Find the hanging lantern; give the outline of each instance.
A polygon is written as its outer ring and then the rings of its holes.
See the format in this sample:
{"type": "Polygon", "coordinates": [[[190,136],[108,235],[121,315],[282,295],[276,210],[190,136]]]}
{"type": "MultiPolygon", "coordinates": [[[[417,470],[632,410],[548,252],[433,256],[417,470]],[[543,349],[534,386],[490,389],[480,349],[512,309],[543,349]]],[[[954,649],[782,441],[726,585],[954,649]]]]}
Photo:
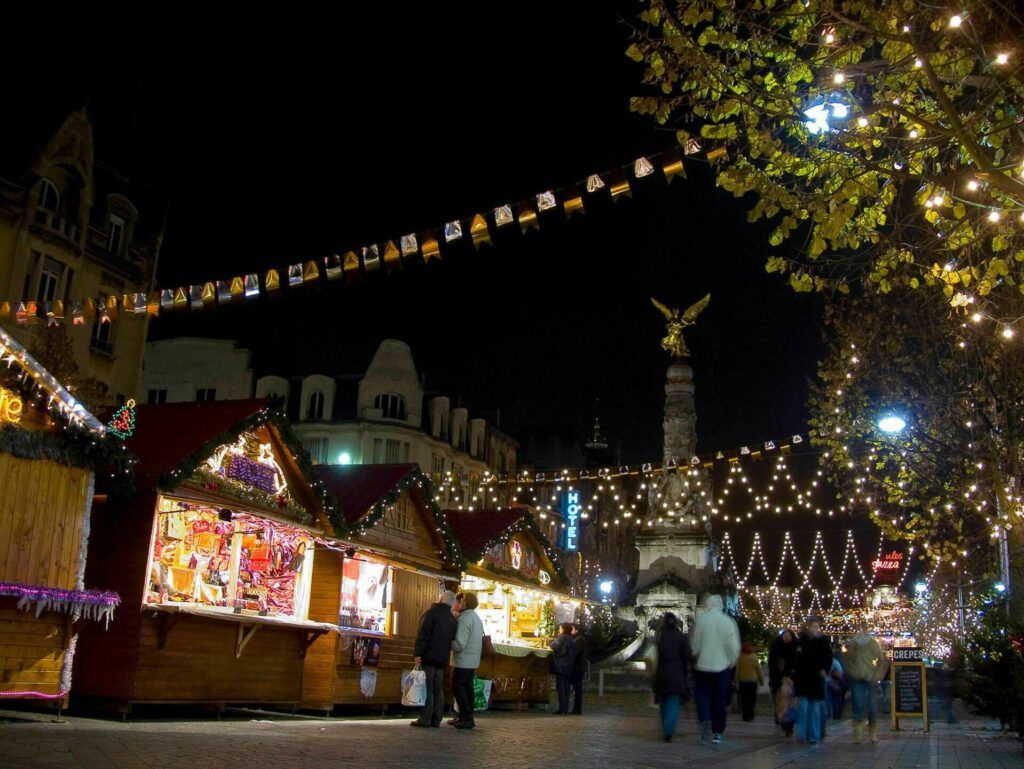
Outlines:
{"type": "Polygon", "coordinates": [[[500,206],[494,209],[494,217],[496,226],[501,227],[514,222],[514,214],[510,205],[506,204],[507,205],[500,206]]]}
{"type": "Polygon", "coordinates": [[[423,235],[422,242],[422,254],[425,262],[429,262],[433,258],[441,259],[441,256],[438,241],[433,231],[429,231],[423,235]]]}
{"type": "Polygon", "coordinates": [[[245,299],[251,299],[259,296],[260,291],[259,286],[259,279],[257,274],[247,274],[244,279],[244,295],[245,299]]]}
{"type": "Polygon", "coordinates": [[[324,258],[325,268],[325,274],[328,281],[336,280],[342,276],[342,263],[340,255],[332,255],[324,258]]]}
{"type": "Polygon", "coordinates": [[[403,257],[415,256],[419,250],[418,240],[416,234],[411,233],[402,236],[400,239],[400,249],[403,257]]]}
{"type": "Polygon", "coordinates": [[[348,282],[360,276],[360,262],[357,254],[353,251],[348,251],[344,254],[343,261],[343,272],[348,282]]]}
{"type": "Polygon", "coordinates": [[[539,228],[539,222],[536,209],[531,201],[526,200],[519,204],[518,209],[518,220],[522,233],[525,234],[529,228],[539,228]]]}
{"type": "Polygon", "coordinates": [[[274,293],[280,290],[280,277],[279,273],[275,268],[267,271],[264,277],[264,290],[266,294],[274,293]]]}
{"type": "Polygon", "coordinates": [[[204,301],[204,286],[196,284],[190,287],[190,308],[194,311],[202,309],[204,301]]]}
{"type": "Polygon", "coordinates": [[[216,304],[217,298],[217,288],[215,282],[207,282],[202,285],[201,292],[201,300],[200,307],[210,307],[216,304]]]}
{"type": "Polygon", "coordinates": [[[289,265],[287,273],[289,288],[293,288],[301,285],[303,281],[303,268],[302,264],[289,265]]]}
{"type": "Polygon", "coordinates": [[[547,191],[537,195],[536,198],[538,211],[542,212],[554,208],[556,205],[556,200],[553,191],[547,191]]]}
{"type": "Polygon", "coordinates": [[[663,154],[662,169],[667,182],[671,182],[677,175],[682,178],[686,178],[685,170],[681,156],[678,150],[674,149],[670,149],[663,154]]]}
{"type": "Polygon", "coordinates": [[[451,242],[460,239],[462,236],[462,227],[460,221],[456,220],[444,224],[444,235],[446,242],[451,242]]]}
{"type": "Polygon", "coordinates": [[[593,193],[605,188],[606,186],[599,174],[591,174],[586,181],[586,191],[589,193],[593,193]]]}
{"type": "Polygon", "coordinates": [[[151,291],[148,297],[146,310],[149,315],[158,316],[161,305],[161,296],[159,291],[151,291]]]}
{"type": "Polygon", "coordinates": [[[585,213],[582,195],[577,185],[571,184],[565,191],[565,195],[563,203],[563,208],[567,218],[578,212],[585,213]]]}
{"type": "Polygon", "coordinates": [[[401,269],[401,252],[394,242],[390,240],[385,245],[383,255],[384,265],[389,273],[396,269],[401,269]]]}
{"type": "Polygon", "coordinates": [[[478,248],[482,244],[492,245],[491,236],[486,219],[480,214],[476,214],[471,221],[470,228],[470,235],[474,246],[478,248]]]}
{"type": "Polygon", "coordinates": [[[362,248],[362,258],[364,270],[368,272],[374,271],[378,269],[380,265],[380,256],[379,247],[375,244],[362,248]]]}
{"type": "Polygon", "coordinates": [[[634,161],[633,168],[634,176],[639,179],[650,175],[654,172],[654,168],[650,161],[645,157],[641,156],[634,161]]]}
{"type": "Polygon", "coordinates": [[[306,262],[303,271],[302,277],[303,283],[307,284],[316,282],[319,278],[320,274],[319,268],[316,261],[311,260],[306,262]]]}
{"type": "Polygon", "coordinates": [[[85,313],[82,303],[75,301],[72,305],[72,325],[77,326],[85,324],[85,313]]]}

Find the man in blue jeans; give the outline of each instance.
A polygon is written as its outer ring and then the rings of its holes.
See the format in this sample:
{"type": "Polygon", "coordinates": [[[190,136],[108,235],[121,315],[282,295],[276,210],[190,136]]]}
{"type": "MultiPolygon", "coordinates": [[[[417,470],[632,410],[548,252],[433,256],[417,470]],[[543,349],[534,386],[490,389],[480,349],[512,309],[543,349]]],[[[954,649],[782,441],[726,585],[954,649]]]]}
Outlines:
{"type": "Polygon", "coordinates": [[[867,633],[867,625],[863,621],[858,624],[857,633],[847,645],[846,662],[846,672],[849,679],[853,710],[853,726],[854,742],[859,742],[863,739],[865,717],[868,725],[868,735],[871,742],[877,742],[877,705],[878,683],[885,674],[887,662],[876,640],[867,633]]]}
{"type": "Polygon", "coordinates": [[[695,692],[698,717],[702,725],[702,744],[707,744],[709,733],[713,734],[711,742],[721,744],[726,724],[726,711],[729,700],[732,669],[735,665],[741,650],[740,637],[735,620],[723,612],[723,599],[717,595],[709,595],[705,601],[705,610],[696,619],[690,641],[691,650],[695,658],[695,692]]]}

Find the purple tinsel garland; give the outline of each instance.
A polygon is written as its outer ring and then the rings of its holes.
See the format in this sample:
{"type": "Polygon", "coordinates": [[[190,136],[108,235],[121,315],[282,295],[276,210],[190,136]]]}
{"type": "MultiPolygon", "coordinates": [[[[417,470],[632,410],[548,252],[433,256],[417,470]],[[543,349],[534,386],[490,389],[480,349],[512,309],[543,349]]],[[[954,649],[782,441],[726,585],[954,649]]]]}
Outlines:
{"type": "Polygon", "coordinates": [[[120,597],[116,592],[95,590],[71,590],[4,582],[0,582],[0,596],[13,597],[18,598],[18,608],[28,610],[31,604],[35,604],[35,612],[37,617],[44,611],[70,612],[77,611],[89,619],[106,619],[108,623],[114,609],[120,602],[120,597]]]}

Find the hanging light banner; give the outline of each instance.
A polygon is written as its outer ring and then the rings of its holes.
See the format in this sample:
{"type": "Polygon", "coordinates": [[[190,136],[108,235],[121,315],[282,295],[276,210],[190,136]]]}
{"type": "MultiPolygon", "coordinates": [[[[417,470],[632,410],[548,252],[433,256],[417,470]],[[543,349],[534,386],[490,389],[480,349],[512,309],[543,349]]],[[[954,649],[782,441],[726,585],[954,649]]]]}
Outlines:
{"type": "Polygon", "coordinates": [[[573,552],[577,551],[579,546],[579,524],[581,512],[583,508],[581,501],[581,492],[576,490],[562,492],[562,516],[565,523],[562,539],[562,549],[573,552]]]}
{"type": "Polygon", "coordinates": [[[494,231],[517,220],[524,235],[530,229],[539,229],[549,221],[550,212],[560,211],[564,217],[584,211],[600,194],[616,201],[633,195],[628,173],[636,183],[643,184],[656,177],[656,165],[661,164],[665,180],[685,174],[678,150],[673,148],[662,152],[640,157],[618,168],[530,196],[518,204],[504,204],[487,208],[460,219],[453,219],[431,230],[401,234],[380,242],[306,261],[289,264],[286,269],[267,270],[261,289],[257,272],[183,286],[158,288],[147,293],[139,291],[109,298],[107,305],[99,306],[95,298],[81,297],[77,301],[32,302],[27,299],[0,301],[0,319],[13,318],[18,325],[46,322],[52,325],[65,321],[70,309],[71,325],[89,326],[88,321],[110,322],[132,316],[147,317],[175,311],[208,311],[216,307],[263,296],[275,296],[282,290],[299,291],[342,276],[349,282],[365,273],[379,272],[382,263],[387,273],[403,269],[403,262],[440,260],[449,247],[467,235],[473,246],[494,245],[494,231]],[[435,231],[444,232],[443,245],[436,236],[435,231]]]}

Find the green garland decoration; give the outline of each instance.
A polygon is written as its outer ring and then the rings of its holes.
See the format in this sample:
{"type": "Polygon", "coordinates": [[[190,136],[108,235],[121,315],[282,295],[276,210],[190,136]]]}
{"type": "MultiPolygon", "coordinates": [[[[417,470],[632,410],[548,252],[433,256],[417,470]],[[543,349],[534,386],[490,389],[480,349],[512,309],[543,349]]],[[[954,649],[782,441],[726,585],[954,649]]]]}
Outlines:
{"type": "Polygon", "coordinates": [[[386,509],[399,501],[403,493],[416,487],[420,501],[431,513],[437,525],[437,532],[441,534],[445,542],[447,552],[442,554],[442,561],[451,567],[463,570],[467,564],[460,546],[451,529],[443,509],[436,503],[434,486],[428,475],[417,466],[413,466],[401,479],[370,508],[369,512],[350,528],[350,533],[355,536],[359,536],[375,526],[383,519],[386,509]]]}
{"type": "Polygon", "coordinates": [[[67,466],[91,470],[101,477],[110,479],[109,487],[111,493],[120,496],[130,495],[134,490],[134,478],[131,455],[120,441],[108,434],[100,435],[69,422],[63,428],[62,432],[57,434],[46,431],[28,431],[12,426],[0,426],[0,452],[23,459],[48,460],[67,466]]]}
{"type": "MultiPolygon", "coordinates": [[[[348,533],[348,527],[335,497],[316,476],[313,465],[301,444],[295,436],[285,416],[275,408],[280,401],[271,401],[266,407],[250,417],[236,423],[227,430],[207,442],[198,450],[182,460],[174,469],[162,475],[157,484],[160,491],[171,491],[187,479],[201,475],[202,465],[221,445],[235,442],[241,435],[269,424],[275,428],[282,441],[295,459],[301,473],[320,500],[337,537],[348,533]]],[[[231,489],[236,496],[252,493],[249,500],[270,508],[277,507],[276,497],[256,489],[249,492],[237,489],[231,489]]],[[[308,522],[313,519],[309,512],[296,506],[301,520],[308,522]]]]}
{"type": "Polygon", "coordinates": [[[570,583],[568,577],[561,565],[556,552],[530,512],[524,510],[524,515],[510,526],[489,541],[477,552],[465,554],[469,562],[476,562],[482,557],[486,551],[499,544],[506,544],[515,534],[526,531],[532,534],[541,545],[562,581],[566,584],[570,583]]]}

